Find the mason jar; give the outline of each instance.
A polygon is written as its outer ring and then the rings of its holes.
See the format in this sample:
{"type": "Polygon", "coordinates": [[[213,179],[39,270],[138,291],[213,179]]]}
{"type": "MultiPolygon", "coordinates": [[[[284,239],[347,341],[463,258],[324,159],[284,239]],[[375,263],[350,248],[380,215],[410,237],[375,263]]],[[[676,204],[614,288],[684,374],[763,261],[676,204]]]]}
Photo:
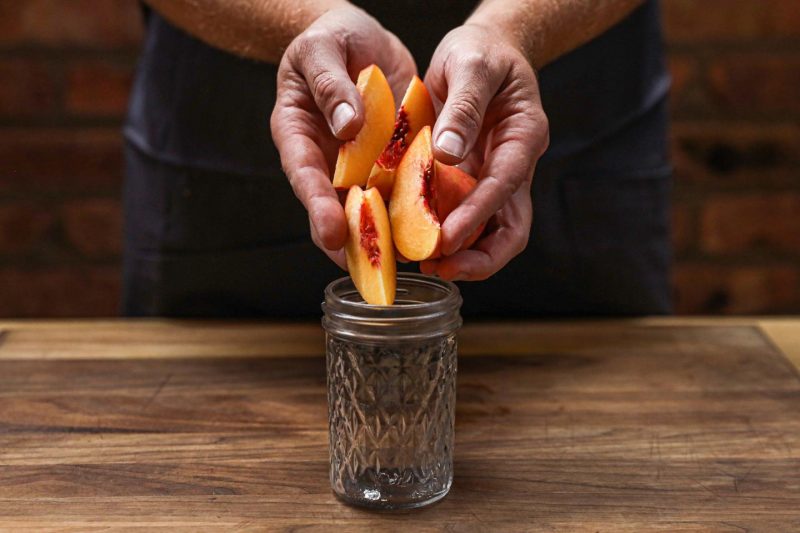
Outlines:
{"type": "Polygon", "coordinates": [[[454,283],[419,274],[399,273],[395,306],[375,306],[364,303],[350,278],[335,280],[325,290],[323,326],[326,332],[326,352],[329,419],[330,481],[335,494],[344,501],[356,505],[385,509],[421,507],[443,498],[452,485],[457,349],[456,334],[462,323],[460,315],[461,297],[454,283]]]}

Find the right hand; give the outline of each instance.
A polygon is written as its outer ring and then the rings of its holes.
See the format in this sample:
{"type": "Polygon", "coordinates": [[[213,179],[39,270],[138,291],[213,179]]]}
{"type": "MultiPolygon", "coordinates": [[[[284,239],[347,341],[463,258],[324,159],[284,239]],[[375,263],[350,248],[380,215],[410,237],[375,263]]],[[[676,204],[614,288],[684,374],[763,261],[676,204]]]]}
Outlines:
{"type": "Polygon", "coordinates": [[[410,53],[397,37],[382,27],[379,22],[360,9],[348,6],[329,11],[320,17],[290,43],[281,60],[278,72],[277,102],[271,117],[272,138],[280,154],[282,166],[296,195],[308,211],[312,238],[315,244],[343,268],[347,268],[343,250],[348,233],[345,213],[331,182],[331,175],[341,143],[354,137],[363,125],[364,111],[360,96],[353,81],[361,70],[373,63],[378,65],[386,75],[398,103],[411,77],[416,73],[416,66],[410,53]]]}

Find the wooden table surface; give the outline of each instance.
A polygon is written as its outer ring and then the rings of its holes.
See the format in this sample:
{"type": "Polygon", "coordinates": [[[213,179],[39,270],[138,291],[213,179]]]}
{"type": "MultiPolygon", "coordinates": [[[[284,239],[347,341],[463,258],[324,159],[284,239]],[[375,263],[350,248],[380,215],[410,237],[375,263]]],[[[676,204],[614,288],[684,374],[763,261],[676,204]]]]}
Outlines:
{"type": "Polygon", "coordinates": [[[424,510],[387,513],[370,512],[345,506],[334,498],[328,486],[327,421],[322,335],[319,326],[159,321],[0,322],[0,530],[100,530],[110,527],[169,531],[210,529],[344,531],[647,531],[800,531],[800,323],[800,319],[649,319],[611,322],[468,324],[460,338],[454,486],[446,500],[424,510]]]}

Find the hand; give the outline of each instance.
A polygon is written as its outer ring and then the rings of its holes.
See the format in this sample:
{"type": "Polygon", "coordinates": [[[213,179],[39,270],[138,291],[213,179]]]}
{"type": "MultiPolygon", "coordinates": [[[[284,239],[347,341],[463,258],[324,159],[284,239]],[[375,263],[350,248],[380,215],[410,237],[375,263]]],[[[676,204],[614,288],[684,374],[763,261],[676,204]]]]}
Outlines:
{"type": "Polygon", "coordinates": [[[440,112],[433,131],[434,156],[446,164],[459,164],[479,179],[478,185],[459,207],[450,214],[442,226],[442,258],[421,263],[422,272],[453,280],[483,280],[496,273],[527,246],[532,219],[531,182],[536,163],[549,144],[549,131],[547,119],[542,108],[536,76],[518,44],[506,33],[477,24],[468,23],[447,34],[434,53],[425,81],[440,112]],[[470,250],[457,251],[465,240],[483,223],[488,221],[487,232],[470,250]]]}
{"type": "Polygon", "coordinates": [[[346,268],[343,249],[347,236],[347,226],[344,212],[330,178],[341,142],[353,138],[362,127],[364,110],[360,97],[352,80],[357,77],[359,71],[373,63],[378,65],[386,75],[397,101],[402,97],[409,80],[416,72],[416,66],[410,53],[394,34],[387,31],[373,18],[358,8],[350,6],[330,11],[320,17],[292,41],[282,58],[278,72],[277,102],[271,117],[272,137],[279,151],[283,168],[295,193],[308,211],[312,238],[315,244],[340,266],[346,268]]]}

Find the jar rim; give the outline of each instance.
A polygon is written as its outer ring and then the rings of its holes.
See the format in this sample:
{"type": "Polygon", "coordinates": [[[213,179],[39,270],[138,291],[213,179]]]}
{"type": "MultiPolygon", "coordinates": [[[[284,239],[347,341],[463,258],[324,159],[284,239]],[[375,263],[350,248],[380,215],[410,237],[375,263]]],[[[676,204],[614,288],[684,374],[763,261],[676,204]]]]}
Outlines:
{"type": "Polygon", "coordinates": [[[369,305],[359,296],[351,277],[343,277],[332,282],[325,288],[325,300],[322,305],[323,313],[323,326],[329,333],[362,340],[391,338],[396,339],[426,338],[450,333],[461,326],[460,308],[462,300],[458,288],[454,283],[423,274],[398,272],[396,305],[387,306],[369,305]],[[413,300],[424,296],[430,298],[425,301],[413,300]]]}

